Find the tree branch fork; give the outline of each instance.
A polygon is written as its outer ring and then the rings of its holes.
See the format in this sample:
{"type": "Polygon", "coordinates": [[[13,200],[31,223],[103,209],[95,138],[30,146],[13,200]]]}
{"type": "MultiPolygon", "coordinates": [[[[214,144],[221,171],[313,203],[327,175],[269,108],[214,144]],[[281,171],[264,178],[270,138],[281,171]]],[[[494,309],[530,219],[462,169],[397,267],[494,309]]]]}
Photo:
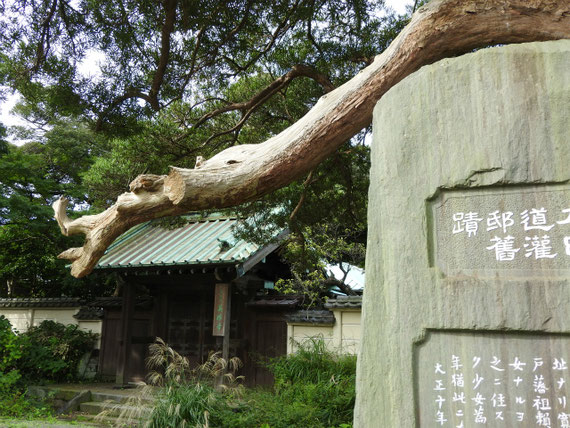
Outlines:
{"type": "Polygon", "coordinates": [[[130,191],[119,196],[115,204],[100,214],[85,216],[72,220],[66,214],[67,200],[62,197],[53,204],[56,219],[64,235],[85,234],[84,247],[68,249],[58,257],[72,261],[72,276],[81,277],[90,273],[107,248],[115,239],[134,225],[156,218],[182,214],[193,210],[225,208],[256,199],[308,173],[347,140],[370,123],[374,106],[384,93],[404,78],[423,66],[444,58],[490,45],[561,39],[570,39],[570,3],[566,0],[490,0],[483,2],[475,0],[433,0],[414,14],[411,21],[387,49],[375,58],[374,62],[342,86],[324,95],[304,117],[279,134],[260,144],[232,146],[207,160],[198,159],[195,169],[171,168],[168,175],[140,175],[130,185],[130,191]]]}

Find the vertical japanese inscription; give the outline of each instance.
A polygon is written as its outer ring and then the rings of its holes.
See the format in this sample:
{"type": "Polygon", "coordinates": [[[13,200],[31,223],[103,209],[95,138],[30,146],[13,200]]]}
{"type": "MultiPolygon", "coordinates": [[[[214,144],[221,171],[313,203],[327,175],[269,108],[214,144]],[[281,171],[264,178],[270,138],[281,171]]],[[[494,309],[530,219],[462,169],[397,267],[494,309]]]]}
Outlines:
{"type": "Polygon", "coordinates": [[[570,356],[570,335],[552,335],[487,333],[431,332],[424,343],[416,348],[417,370],[416,376],[419,395],[419,411],[420,427],[445,427],[462,428],[482,426],[505,427],[527,427],[532,426],[570,428],[570,399],[568,385],[570,378],[569,360],[570,356]]]}
{"type": "Polygon", "coordinates": [[[213,336],[224,336],[225,332],[225,323],[228,299],[229,284],[216,284],[215,289],[214,305],[213,324],[213,336]]]}
{"type": "Polygon", "coordinates": [[[550,276],[570,274],[570,190],[567,186],[545,185],[510,189],[496,189],[443,192],[437,200],[432,203],[433,228],[431,243],[436,265],[447,275],[470,274],[495,276],[496,271],[509,271],[509,275],[531,276],[540,275],[545,272],[550,276]]]}

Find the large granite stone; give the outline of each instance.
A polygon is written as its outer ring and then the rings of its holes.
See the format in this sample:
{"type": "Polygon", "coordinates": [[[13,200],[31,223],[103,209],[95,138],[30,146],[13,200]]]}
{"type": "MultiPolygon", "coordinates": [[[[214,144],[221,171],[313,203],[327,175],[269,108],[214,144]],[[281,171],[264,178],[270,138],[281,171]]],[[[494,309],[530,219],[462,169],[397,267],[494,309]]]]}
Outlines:
{"type": "Polygon", "coordinates": [[[379,101],[374,114],[366,286],[363,305],[363,339],[358,363],[355,426],[363,428],[422,427],[495,427],[562,426],[570,408],[570,220],[570,40],[489,48],[424,67],[395,86],[379,101]]]}

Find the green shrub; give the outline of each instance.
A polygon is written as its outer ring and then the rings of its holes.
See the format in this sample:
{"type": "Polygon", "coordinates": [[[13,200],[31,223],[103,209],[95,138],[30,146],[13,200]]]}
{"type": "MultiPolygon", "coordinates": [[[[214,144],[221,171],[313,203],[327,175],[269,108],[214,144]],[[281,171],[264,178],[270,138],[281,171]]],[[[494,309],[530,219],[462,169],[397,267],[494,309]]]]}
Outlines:
{"type": "Polygon", "coordinates": [[[16,385],[21,377],[19,372],[16,367],[17,360],[21,358],[22,352],[18,336],[12,331],[12,327],[9,321],[2,315],[0,315],[0,396],[4,396],[15,389],[16,385]]]}
{"type": "Polygon", "coordinates": [[[154,369],[149,378],[152,384],[162,386],[153,406],[146,399],[151,390],[147,387],[143,388],[121,417],[122,421],[128,423],[143,421],[142,426],[154,428],[183,427],[208,427],[241,428],[245,427],[274,428],[329,428],[333,427],[350,428],[352,420],[355,397],[355,378],[356,356],[341,355],[328,351],[321,337],[299,346],[297,354],[275,358],[268,366],[275,376],[275,391],[260,389],[245,390],[235,387],[235,380],[230,373],[225,388],[216,387],[216,380],[225,369],[227,362],[214,353],[205,364],[194,369],[190,368],[187,359],[177,353],[160,339],[150,347],[149,363],[154,369]]]}
{"type": "Polygon", "coordinates": [[[51,414],[51,410],[43,402],[39,402],[30,399],[24,394],[25,388],[21,380],[22,377],[18,368],[25,351],[23,346],[24,340],[19,336],[13,332],[11,324],[4,316],[0,316],[0,416],[5,416],[22,418],[26,417],[43,417],[51,414]]]}
{"type": "Polygon", "coordinates": [[[259,427],[265,424],[272,428],[307,427],[350,427],[353,417],[353,411],[355,400],[355,386],[356,356],[340,355],[328,350],[322,338],[318,338],[299,345],[297,354],[276,358],[268,364],[275,378],[274,391],[250,390],[238,406],[219,408],[211,417],[212,426],[221,426],[230,428],[249,427],[259,427]]]}
{"type": "Polygon", "coordinates": [[[352,421],[355,398],[356,370],[356,356],[338,354],[328,350],[323,338],[313,338],[299,345],[296,353],[285,357],[278,358],[271,362],[269,366],[275,377],[275,392],[283,400],[289,402],[312,403],[317,419],[325,426],[334,426],[352,421]]]}
{"type": "Polygon", "coordinates": [[[354,378],[356,370],[356,356],[345,354],[338,354],[329,350],[326,345],[325,341],[322,337],[308,338],[304,343],[297,343],[297,352],[293,354],[273,359],[268,365],[275,378],[275,386],[278,393],[281,388],[296,382],[313,383],[319,383],[326,382],[332,379],[333,381],[346,378],[354,378]]]}
{"type": "Polygon", "coordinates": [[[53,415],[53,410],[45,401],[32,399],[24,393],[19,391],[0,396],[0,416],[5,417],[12,417],[20,419],[31,419],[40,418],[44,419],[53,415]]]}
{"type": "Polygon", "coordinates": [[[37,382],[41,380],[56,381],[65,381],[74,380],[77,376],[77,367],[83,355],[93,349],[97,335],[93,333],[79,330],[77,325],[65,325],[53,321],[45,320],[38,326],[32,327],[25,333],[21,335],[22,347],[22,356],[18,363],[18,367],[25,380],[37,382]]]}

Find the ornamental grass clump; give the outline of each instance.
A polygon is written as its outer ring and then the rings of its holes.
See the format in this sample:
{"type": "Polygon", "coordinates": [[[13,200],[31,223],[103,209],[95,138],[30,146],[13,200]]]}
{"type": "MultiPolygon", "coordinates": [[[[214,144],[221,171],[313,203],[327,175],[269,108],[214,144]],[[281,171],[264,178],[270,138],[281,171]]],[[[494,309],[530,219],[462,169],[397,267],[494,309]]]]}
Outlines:
{"type": "Polygon", "coordinates": [[[150,348],[147,364],[151,370],[147,378],[148,383],[140,388],[140,393],[124,406],[117,426],[134,425],[149,428],[188,427],[259,428],[288,428],[292,427],[315,428],[349,428],[352,421],[355,398],[355,381],[356,357],[329,351],[322,336],[297,345],[298,353],[273,359],[266,365],[276,378],[273,390],[259,388],[246,390],[241,383],[243,377],[234,375],[241,366],[240,359],[223,360],[218,353],[212,353],[204,364],[192,369],[187,360],[159,338],[150,348]]]}
{"type": "Polygon", "coordinates": [[[187,358],[181,355],[159,338],[149,348],[149,355],[146,366],[150,369],[147,379],[148,383],[140,386],[139,393],[128,401],[126,406],[117,405],[110,407],[99,415],[100,420],[106,415],[120,413],[116,426],[130,425],[138,422],[142,426],[149,428],[188,427],[196,427],[205,428],[210,426],[211,414],[217,414],[223,408],[228,406],[228,400],[243,395],[242,377],[234,375],[242,365],[241,361],[235,357],[227,361],[221,357],[219,352],[211,354],[204,364],[191,368],[187,358]]]}

